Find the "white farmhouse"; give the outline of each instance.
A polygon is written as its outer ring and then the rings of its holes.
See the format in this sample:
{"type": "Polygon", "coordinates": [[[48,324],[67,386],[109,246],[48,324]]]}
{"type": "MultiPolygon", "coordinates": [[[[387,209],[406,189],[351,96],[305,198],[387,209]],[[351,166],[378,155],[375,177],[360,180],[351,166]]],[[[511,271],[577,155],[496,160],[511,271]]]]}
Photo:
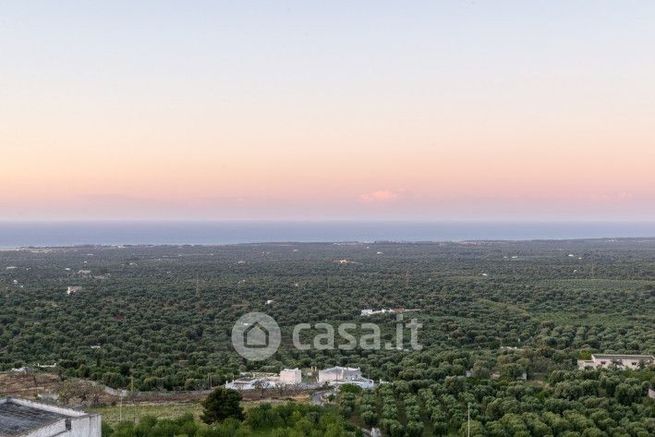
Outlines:
{"type": "Polygon", "coordinates": [[[297,368],[293,369],[284,369],[280,372],[279,379],[280,384],[289,385],[300,384],[302,381],[302,374],[300,369],[297,368]]]}
{"type": "Polygon", "coordinates": [[[337,366],[319,371],[318,380],[319,383],[326,383],[340,381],[353,380],[362,377],[361,370],[358,368],[341,367],[337,366]]]}
{"type": "Polygon", "coordinates": [[[259,389],[271,389],[277,387],[277,379],[274,377],[263,377],[259,378],[255,377],[244,377],[226,383],[225,386],[227,388],[236,390],[241,391],[245,391],[259,389]]]}
{"type": "Polygon", "coordinates": [[[591,360],[578,360],[577,364],[579,369],[583,369],[590,368],[590,369],[615,367],[621,369],[636,369],[643,365],[648,366],[655,364],[655,357],[651,355],[636,355],[614,354],[592,354],[591,360]]]}
{"type": "Polygon", "coordinates": [[[371,309],[362,309],[360,315],[364,317],[366,317],[378,314],[383,314],[388,312],[392,312],[392,310],[386,309],[375,310],[371,309]]]}
{"type": "Polygon", "coordinates": [[[300,369],[297,368],[293,369],[283,369],[279,374],[265,373],[243,374],[237,379],[230,381],[225,384],[225,387],[228,388],[241,391],[245,391],[259,389],[273,389],[285,385],[292,385],[301,384],[302,380],[302,374],[300,369]]]}
{"type": "Polygon", "coordinates": [[[357,385],[363,388],[373,388],[375,384],[372,380],[363,377],[360,368],[337,367],[339,366],[318,371],[318,380],[319,384],[326,384],[336,386],[347,384],[352,384],[357,385]]]}

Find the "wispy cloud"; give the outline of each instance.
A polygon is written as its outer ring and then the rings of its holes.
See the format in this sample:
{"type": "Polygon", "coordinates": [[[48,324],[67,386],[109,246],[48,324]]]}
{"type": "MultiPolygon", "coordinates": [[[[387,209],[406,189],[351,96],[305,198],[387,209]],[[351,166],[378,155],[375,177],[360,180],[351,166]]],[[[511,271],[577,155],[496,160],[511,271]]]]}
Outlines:
{"type": "Polygon", "coordinates": [[[360,201],[366,203],[386,203],[394,201],[399,198],[399,193],[389,190],[379,190],[371,192],[362,194],[358,197],[360,201]]]}

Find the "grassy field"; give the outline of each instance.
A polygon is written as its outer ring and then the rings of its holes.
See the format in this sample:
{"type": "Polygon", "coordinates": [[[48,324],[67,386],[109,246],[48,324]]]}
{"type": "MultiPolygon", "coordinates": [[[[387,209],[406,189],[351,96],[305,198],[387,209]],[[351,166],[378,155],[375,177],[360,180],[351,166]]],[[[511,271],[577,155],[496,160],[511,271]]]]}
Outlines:
{"type": "MultiPolygon", "coordinates": [[[[107,423],[113,426],[121,421],[121,414],[123,421],[136,421],[145,416],[153,416],[159,418],[175,418],[185,414],[191,413],[198,421],[202,411],[202,407],[200,402],[194,401],[189,402],[172,402],[150,403],[140,403],[134,404],[124,403],[122,406],[122,413],[120,405],[92,408],[88,411],[101,414],[103,422],[107,423]]],[[[268,399],[266,400],[242,401],[242,406],[246,411],[262,403],[282,403],[289,400],[268,399]]],[[[297,402],[309,402],[309,397],[304,395],[292,398],[297,402]]]]}
{"type": "MultiPolygon", "coordinates": [[[[145,416],[154,416],[158,418],[174,418],[189,413],[193,414],[198,419],[202,411],[202,406],[197,402],[168,402],[166,403],[145,403],[133,404],[124,403],[122,406],[122,421],[136,421],[145,416]]],[[[108,406],[92,408],[92,412],[101,414],[103,422],[114,425],[121,421],[121,408],[118,404],[114,406],[108,406]]]]}

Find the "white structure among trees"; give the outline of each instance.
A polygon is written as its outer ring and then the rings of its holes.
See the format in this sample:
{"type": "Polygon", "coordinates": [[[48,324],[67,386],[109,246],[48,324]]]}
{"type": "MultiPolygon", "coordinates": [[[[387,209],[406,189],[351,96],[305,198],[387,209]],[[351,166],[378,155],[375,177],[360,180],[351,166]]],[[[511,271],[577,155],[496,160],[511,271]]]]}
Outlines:
{"type": "Polygon", "coordinates": [[[350,380],[354,380],[362,377],[361,371],[359,368],[355,368],[341,367],[337,366],[319,371],[318,380],[319,383],[326,383],[333,382],[350,380]]]}
{"type": "Polygon", "coordinates": [[[240,378],[226,383],[224,387],[241,391],[260,389],[271,389],[287,385],[297,385],[302,383],[302,373],[300,369],[297,368],[293,369],[283,369],[278,375],[274,374],[241,374],[240,378]]]}
{"type": "Polygon", "coordinates": [[[643,366],[649,366],[655,364],[655,357],[651,355],[637,355],[615,354],[591,354],[591,360],[578,360],[578,368],[581,369],[589,368],[593,369],[598,368],[606,368],[615,367],[623,369],[637,369],[643,366]]]}
{"type": "Polygon", "coordinates": [[[363,388],[373,388],[375,384],[372,380],[363,377],[360,368],[355,368],[341,367],[337,366],[319,371],[318,380],[319,384],[337,385],[350,384],[357,385],[363,388]]]}
{"type": "Polygon", "coordinates": [[[284,369],[280,372],[279,379],[280,384],[288,384],[286,385],[300,384],[302,381],[302,374],[300,369],[296,368],[294,369],[284,369]]]}

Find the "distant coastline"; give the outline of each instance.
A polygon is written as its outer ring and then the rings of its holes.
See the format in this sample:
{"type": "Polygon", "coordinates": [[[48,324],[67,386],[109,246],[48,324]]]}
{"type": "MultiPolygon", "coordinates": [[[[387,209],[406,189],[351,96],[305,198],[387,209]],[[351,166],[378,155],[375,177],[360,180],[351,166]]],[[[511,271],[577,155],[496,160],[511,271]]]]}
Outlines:
{"type": "Polygon", "coordinates": [[[484,240],[545,240],[611,238],[655,238],[655,222],[476,222],[326,221],[297,222],[293,221],[218,221],[214,222],[152,221],[125,222],[115,221],[82,221],[76,222],[0,222],[0,248],[7,249],[22,247],[55,247],[85,245],[156,245],[163,244],[180,245],[184,244],[201,245],[251,243],[290,242],[401,241],[406,242],[484,240]]]}

